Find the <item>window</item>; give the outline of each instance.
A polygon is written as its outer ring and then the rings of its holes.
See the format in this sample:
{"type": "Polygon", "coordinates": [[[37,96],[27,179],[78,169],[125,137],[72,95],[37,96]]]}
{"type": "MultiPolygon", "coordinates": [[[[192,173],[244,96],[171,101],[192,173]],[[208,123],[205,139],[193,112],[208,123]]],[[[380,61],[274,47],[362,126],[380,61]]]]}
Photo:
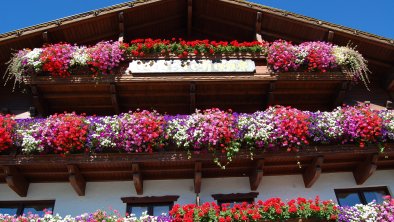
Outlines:
{"type": "Polygon", "coordinates": [[[218,205],[220,206],[225,203],[229,203],[231,207],[232,206],[236,203],[243,203],[241,202],[253,203],[255,198],[257,197],[259,193],[257,192],[252,192],[248,193],[244,193],[228,194],[215,194],[211,196],[216,200],[218,205]]]}
{"type": "Polygon", "coordinates": [[[55,202],[54,200],[47,200],[43,201],[0,201],[0,214],[19,215],[31,213],[36,214],[42,216],[46,213],[44,211],[48,210],[49,211],[53,211],[55,202]]]}
{"type": "Polygon", "coordinates": [[[343,189],[335,189],[335,192],[339,205],[344,206],[353,206],[357,204],[366,204],[373,201],[374,200],[378,203],[382,203],[383,201],[383,197],[391,194],[389,192],[387,188],[388,187],[382,186],[384,187],[373,187],[365,188],[343,189]]]}
{"type": "Polygon", "coordinates": [[[159,216],[164,213],[168,215],[168,212],[172,209],[174,202],[180,197],[178,196],[162,196],[160,197],[127,197],[121,198],[124,203],[127,203],[126,212],[126,213],[130,214],[134,214],[137,217],[141,216],[145,211],[149,215],[155,216],[159,216]]]}

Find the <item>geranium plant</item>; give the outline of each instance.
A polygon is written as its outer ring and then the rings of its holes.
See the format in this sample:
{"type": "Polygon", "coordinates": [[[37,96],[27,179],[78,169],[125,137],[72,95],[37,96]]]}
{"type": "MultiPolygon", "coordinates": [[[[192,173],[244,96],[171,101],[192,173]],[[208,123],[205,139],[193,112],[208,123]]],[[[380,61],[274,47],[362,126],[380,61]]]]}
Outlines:
{"type": "Polygon", "coordinates": [[[12,145],[13,140],[12,139],[12,134],[14,129],[15,121],[12,116],[8,115],[1,115],[0,113],[0,153],[6,151],[8,151],[12,145]]]}

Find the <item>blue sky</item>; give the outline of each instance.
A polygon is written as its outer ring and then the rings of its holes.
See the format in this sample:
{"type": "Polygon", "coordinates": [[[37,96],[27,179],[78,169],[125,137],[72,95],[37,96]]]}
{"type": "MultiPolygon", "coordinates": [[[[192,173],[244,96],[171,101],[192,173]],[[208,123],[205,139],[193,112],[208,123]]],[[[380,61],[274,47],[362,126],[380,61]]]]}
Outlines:
{"type": "MultiPolygon", "coordinates": [[[[254,2],[308,16],[346,26],[390,38],[394,39],[394,0],[378,0],[374,1],[366,0],[331,0],[327,1],[321,0],[251,0],[254,2]]],[[[0,15],[0,33],[2,33],[29,26],[72,15],[124,2],[126,0],[35,0],[5,0],[1,2],[2,8],[0,15]]]]}

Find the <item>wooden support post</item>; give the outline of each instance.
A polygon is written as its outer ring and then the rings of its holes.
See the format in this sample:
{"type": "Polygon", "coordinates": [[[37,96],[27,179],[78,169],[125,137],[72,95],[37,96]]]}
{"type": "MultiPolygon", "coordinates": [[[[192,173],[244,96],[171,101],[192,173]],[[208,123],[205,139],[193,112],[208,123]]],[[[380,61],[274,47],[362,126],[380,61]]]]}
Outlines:
{"type": "Polygon", "coordinates": [[[143,182],[140,169],[140,164],[138,163],[133,163],[132,166],[133,176],[133,180],[136,192],[138,195],[142,195],[143,193],[143,182]]]}
{"type": "Polygon", "coordinates": [[[257,12],[256,22],[256,26],[255,29],[256,35],[255,37],[257,41],[261,42],[263,41],[262,38],[261,34],[262,28],[262,12],[257,12]]]}
{"type": "Polygon", "coordinates": [[[123,42],[124,40],[124,33],[125,29],[124,20],[124,14],[123,12],[119,12],[118,16],[119,28],[119,36],[118,41],[123,42]]]}
{"type": "Polygon", "coordinates": [[[328,32],[327,41],[332,43],[333,41],[334,35],[334,31],[329,30],[328,32]]]}
{"type": "Polygon", "coordinates": [[[187,17],[188,21],[187,22],[187,34],[189,38],[191,37],[192,33],[192,10],[193,12],[192,8],[193,2],[192,0],[188,0],[187,9],[188,16],[187,17]]]}
{"type": "Polygon", "coordinates": [[[194,189],[196,194],[198,194],[201,192],[201,188],[202,172],[201,174],[202,168],[202,163],[200,161],[196,161],[198,162],[195,162],[194,179],[194,189]]]}
{"type": "Polygon", "coordinates": [[[39,93],[38,89],[36,85],[31,85],[31,90],[33,98],[33,104],[36,108],[39,114],[43,115],[41,116],[46,116],[47,112],[46,107],[42,104],[46,104],[42,101],[42,99],[39,93]]]}
{"type": "Polygon", "coordinates": [[[11,189],[15,191],[18,195],[22,197],[26,197],[27,195],[29,184],[29,183],[25,178],[20,172],[17,168],[16,166],[3,166],[5,177],[6,182],[11,189]]]}
{"type": "Polygon", "coordinates": [[[196,106],[196,86],[195,82],[191,82],[190,85],[190,113],[191,113],[195,112],[196,106]]]}
{"type": "Polygon", "coordinates": [[[42,34],[43,43],[45,44],[49,43],[48,31],[44,31],[42,34]]]}
{"type": "Polygon", "coordinates": [[[363,162],[359,163],[355,169],[353,171],[353,175],[358,186],[362,184],[376,171],[378,158],[379,156],[376,152],[375,154],[369,155],[363,162]]]}
{"type": "Polygon", "coordinates": [[[324,158],[321,156],[319,156],[314,158],[312,164],[306,168],[303,174],[303,178],[304,182],[306,188],[309,188],[313,186],[313,185],[317,180],[319,178],[322,171],[321,166],[323,162],[324,158]]]}
{"type": "Polygon", "coordinates": [[[350,83],[349,81],[345,81],[343,82],[342,82],[339,90],[335,99],[333,103],[333,106],[334,108],[338,106],[342,105],[343,102],[345,98],[347,92],[349,88],[350,83]]]}
{"type": "Polygon", "coordinates": [[[255,161],[255,166],[250,176],[249,175],[250,186],[251,190],[256,191],[261,182],[263,175],[264,159],[259,159],[255,161]]]}
{"type": "Polygon", "coordinates": [[[121,113],[120,112],[119,106],[117,92],[116,87],[117,86],[113,83],[110,84],[111,101],[113,108],[114,112],[117,114],[121,113]]]}
{"type": "Polygon", "coordinates": [[[69,180],[73,188],[79,196],[84,196],[85,194],[86,183],[85,179],[81,173],[80,174],[79,168],[75,165],[67,165],[69,177],[69,180]]]}
{"type": "Polygon", "coordinates": [[[275,82],[273,81],[271,81],[269,85],[269,88],[267,94],[267,107],[274,105],[275,100],[274,93],[276,86],[275,87],[275,82]]]}

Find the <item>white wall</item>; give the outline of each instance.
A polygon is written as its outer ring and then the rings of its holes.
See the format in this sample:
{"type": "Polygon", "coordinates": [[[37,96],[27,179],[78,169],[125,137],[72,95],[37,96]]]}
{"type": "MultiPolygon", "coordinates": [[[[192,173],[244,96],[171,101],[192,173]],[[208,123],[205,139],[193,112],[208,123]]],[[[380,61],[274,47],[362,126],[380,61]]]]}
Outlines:
{"type": "MultiPolygon", "coordinates": [[[[54,212],[63,216],[68,214],[75,215],[100,209],[109,210],[110,208],[119,210],[121,213],[125,212],[126,204],[122,203],[121,197],[137,196],[132,181],[126,182],[95,182],[87,183],[86,192],[85,196],[79,197],[72,188],[69,183],[32,183],[29,188],[28,195],[24,198],[20,197],[15,193],[5,184],[0,184],[0,201],[11,200],[56,200],[54,212]]],[[[376,171],[367,181],[364,185],[357,186],[354,180],[352,173],[338,173],[322,174],[312,188],[305,188],[301,175],[279,176],[263,176],[262,182],[257,190],[259,199],[266,199],[272,197],[280,197],[283,199],[291,199],[299,196],[313,198],[318,195],[323,199],[329,199],[336,200],[334,189],[339,188],[365,187],[372,186],[387,186],[392,194],[394,194],[394,170],[388,170],[384,171],[376,171]]],[[[193,185],[193,180],[154,180],[149,181],[144,181],[144,196],[153,196],[176,195],[180,196],[177,203],[183,204],[195,202],[195,197],[193,185]]],[[[202,184],[200,198],[202,202],[213,201],[212,194],[223,193],[223,194],[234,193],[241,193],[250,192],[249,185],[249,180],[246,176],[237,178],[228,178],[202,179],[202,184]]]]}

